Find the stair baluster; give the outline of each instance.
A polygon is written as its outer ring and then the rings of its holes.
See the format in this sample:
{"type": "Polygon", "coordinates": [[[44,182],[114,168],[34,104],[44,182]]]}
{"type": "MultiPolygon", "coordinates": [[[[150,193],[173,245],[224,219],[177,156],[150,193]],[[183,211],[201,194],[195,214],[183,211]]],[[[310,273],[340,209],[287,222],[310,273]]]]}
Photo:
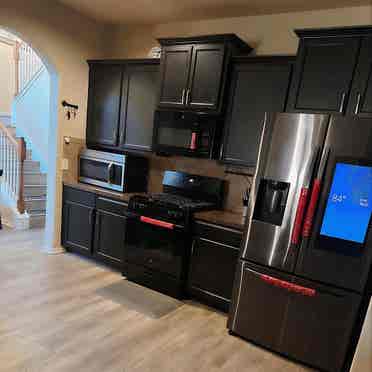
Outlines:
{"type": "Polygon", "coordinates": [[[16,90],[15,95],[18,95],[23,92],[28,85],[38,73],[44,66],[42,61],[31,47],[27,43],[17,41],[15,47],[14,57],[16,68],[16,90]]]}
{"type": "Polygon", "coordinates": [[[23,173],[24,166],[24,162],[26,158],[26,145],[23,138],[14,139],[9,129],[4,124],[0,122],[0,167],[3,171],[2,183],[1,188],[5,192],[17,203],[17,208],[20,214],[25,213],[25,204],[23,191],[24,187],[24,177],[23,173]]]}

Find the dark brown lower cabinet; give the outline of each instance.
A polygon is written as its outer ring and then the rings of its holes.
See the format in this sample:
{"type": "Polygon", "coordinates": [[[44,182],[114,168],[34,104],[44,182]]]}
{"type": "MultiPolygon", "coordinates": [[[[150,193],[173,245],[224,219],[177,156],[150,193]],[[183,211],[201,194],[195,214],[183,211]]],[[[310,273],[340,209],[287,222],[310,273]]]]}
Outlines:
{"type": "Polygon", "coordinates": [[[95,259],[121,271],[125,272],[123,256],[124,254],[126,229],[128,216],[127,213],[127,204],[120,201],[98,196],[94,193],[89,192],[71,187],[64,186],[63,197],[62,241],[62,245],[69,251],[81,254],[95,259]]]}
{"type": "Polygon", "coordinates": [[[93,194],[67,187],[65,187],[63,193],[63,206],[62,229],[62,244],[66,249],[75,251],[78,253],[89,256],[92,254],[93,233],[95,209],[95,195],[93,194]]]}
{"type": "Polygon", "coordinates": [[[341,372],[346,359],[348,348],[361,300],[360,296],[354,293],[319,284],[245,262],[239,261],[236,278],[241,278],[239,285],[235,293],[238,305],[237,310],[230,313],[229,326],[232,332],[258,344],[294,359],[325,371],[334,372],[341,372]]]}
{"type": "Polygon", "coordinates": [[[228,311],[231,299],[235,270],[239,255],[239,245],[241,238],[241,233],[232,230],[207,224],[199,223],[197,229],[199,236],[195,236],[193,241],[188,282],[188,291],[191,296],[208,305],[224,311],[228,311]]]}
{"type": "Polygon", "coordinates": [[[97,200],[97,205],[95,229],[95,235],[93,251],[93,255],[100,260],[113,266],[121,270],[123,261],[126,231],[127,219],[125,212],[127,209],[127,205],[119,202],[104,198],[99,197],[97,200]]]}

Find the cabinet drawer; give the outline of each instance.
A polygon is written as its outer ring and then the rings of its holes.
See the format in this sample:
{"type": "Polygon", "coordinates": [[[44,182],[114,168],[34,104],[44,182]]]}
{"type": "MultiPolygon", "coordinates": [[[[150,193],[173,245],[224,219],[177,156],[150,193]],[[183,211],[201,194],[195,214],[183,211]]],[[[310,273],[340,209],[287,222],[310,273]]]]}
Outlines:
{"type": "Polygon", "coordinates": [[[165,274],[160,273],[152,270],[143,266],[130,263],[126,262],[126,275],[127,279],[134,282],[170,296],[177,298],[183,298],[180,294],[183,290],[182,283],[165,274]]]}
{"type": "Polygon", "coordinates": [[[212,224],[205,222],[198,221],[194,225],[194,234],[202,238],[210,240],[219,244],[223,244],[235,248],[239,249],[241,244],[242,236],[242,232],[233,229],[212,224]]]}
{"type": "Polygon", "coordinates": [[[189,292],[195,297],[211,306],[216,307],[224,311],[228,311],[232,294],[235,271],[239,255],[239,250],[235,248],[218,243],[213,242],[203,238],[198,237],[193,241],[190,269],[188,283],[189,292]]]}
{"type": "Polygon", "coordinates": [[[98,210],[109,212],[120,215],[125,215],[127,211],[128,204],[125,202],[110,199],[102,197],[98,197],[96,202],[96,206],[98,210]]]}
{"type": "Polygon", "coordinates": [[[64,201],[74,202],[80,204],[95,208],[96,200],[96,195],[92,193],[85,191],[66,186],[64,186],[63,191],[63,197],[64,201]]]}

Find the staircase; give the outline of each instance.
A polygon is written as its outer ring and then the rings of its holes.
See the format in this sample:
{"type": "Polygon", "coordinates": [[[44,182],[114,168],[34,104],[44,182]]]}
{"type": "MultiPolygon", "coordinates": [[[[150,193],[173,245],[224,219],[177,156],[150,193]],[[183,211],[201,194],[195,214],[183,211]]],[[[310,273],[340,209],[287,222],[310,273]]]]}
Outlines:
{"type": "MultiPolygon", "coordinates": [[[[47,183],[46,174],[40,171],[40,162],[32,160],[32,151],[27,148],[27,142],[26,145],[26,150],[25,159],[23,162],[23,188],[22,185],[18,186],[22,188],[21,193],[23,196],[23,206],[24,212],[28,215],[29,223],[29,228],[40,228],[45,226],[46,210],[47,183]]],[[[7,126],[7,131],[15,141],[19,141],[16,135],[16,127],[12,126],[7,126]]],[[[20,211],[21,215],[22,211],[20,211]]]]}
{"type": "Polygon", "coordinates": [[[41,166],[37,159],[42,161],[43,169],[47,169],[45,155],[45,133],[47,136],[47,126],[46,122],[49,118],[49,78],[46,70],[41,60],[32,48],[24,42],[16,38],[14,47],[15,69],[15,97],[13,103],[13,109],[11,125],[0,122],[0,168],[4,173],[0,180],[0,211],[5,217],[6,223],[17,229],[36,228],[45,227],[46,209],[47,183],[46,174],[41,172],[41,166]],[[31,143],[34,150],[34,158],[31,151],[31,143]],[[17,137],[17,132],[22,133],[22,137],[17,137]],[[35,99],[39,106],[35,110],[35,99]],[[44,153],[38,153],[44,149],[44,153]]]}

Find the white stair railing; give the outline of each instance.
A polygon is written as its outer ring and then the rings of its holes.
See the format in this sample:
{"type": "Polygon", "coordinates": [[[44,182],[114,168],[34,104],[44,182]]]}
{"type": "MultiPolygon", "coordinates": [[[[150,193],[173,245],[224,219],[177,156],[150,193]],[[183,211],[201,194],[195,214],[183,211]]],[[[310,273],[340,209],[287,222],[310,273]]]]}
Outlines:
{"type": "Polygon", "coordinates": [[[4,124],[0,122],[0,167],[3,171],[3,175],[0,179],[1,190],[6,193],[16,202],[18,211],[22,214],[25,212],[24,193],[23,194],[24,186],[24,163],[26,156],[26,146],[23,138],[14,138],[8,128],[4,124]]]}
{"type": "Polygon", "coordinates": [[[27,86],[29,83],[35,76],[44,66],[42,61],[31,47],[27,44],[23,42],[16,42],[15,49],[16,75],[16,95],[20,94],[27,86]]]}

